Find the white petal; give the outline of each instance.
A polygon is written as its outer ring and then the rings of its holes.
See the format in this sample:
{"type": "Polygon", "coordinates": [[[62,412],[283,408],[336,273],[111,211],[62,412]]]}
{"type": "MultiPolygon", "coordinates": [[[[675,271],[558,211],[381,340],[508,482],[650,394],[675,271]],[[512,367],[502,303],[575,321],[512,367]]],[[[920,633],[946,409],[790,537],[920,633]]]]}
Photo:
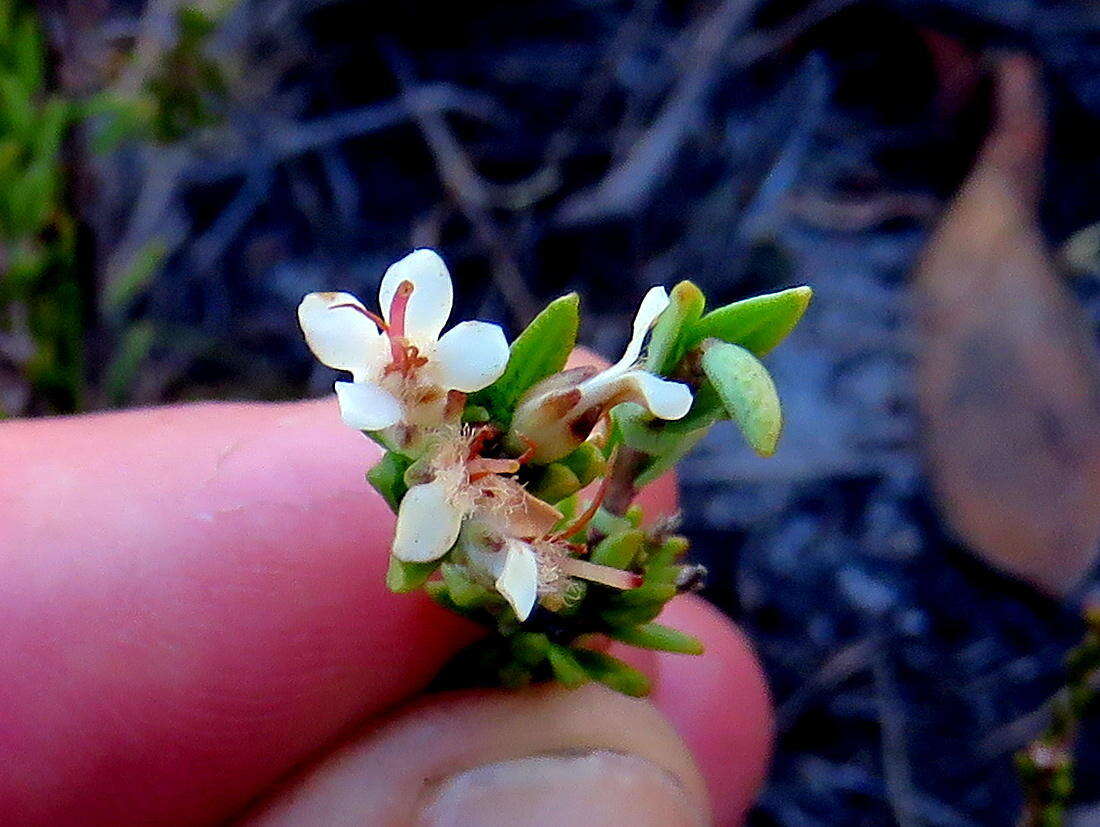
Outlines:
{"type": "Polygon", "coordinates": [[[430,360],[440,368],[442,387],[469,393],[485,388],[500,377],[506,367],[509,355],[509,348],[502,329],[498,325],[476,321],[467,321],[457,325],[443,335],[430,352],[430,360]]]}
{"type": "Polygon", "coordinates": [[[358,382],[368,378],[385,361],[388,348],[386,337],[363,312],[366,308],[350,293],[328,292],[307,294],[298,307],[299,321],[308,345],[319,361],[332,368],[351,371],[358,382]]]}
{"type": "Polygon", "coordinates": [[[448,552],[458,537],[464,515],[449,499],[447,489],[442,482],[438,480],[411,487],[402,499],[399,509],[392,548],[394,556],[406,562],[426,562],[438,559],[448,552]]]}
{"type": "Polygon", "coordinates": [[[505,561],[502,571],[495,581],[496,588],[512,607],[519,621],[527,620],[537,600],[538,578],[537,557],[528,544],[516,540],[508,540],[505,561]]]}
{"type": "Polygon", "coordinates": [[[644,405],[656,417],[666,420],[676,420],[685,416],[692,404],[692,396],[690,388],[685,384],[664,379],[641,370],[628,371],[621,380],[632,384],[641,398],[634,400],[644,405]]]}
{"type": "Polygon", "coordinates": [[[609,371],[616,373],[626,369],[633,365],[639,358],[646,335],[658,317],[669,304],[670,300],[664,287],[656,286],[649,290],[640,305],[633,324],[632,336],[623,356],[609,371]]]}
{"type": "Polygon", "coordinates": [[[436,341],[450,315],[453,304],[453,287],[447,267],[439,255],[430,249],[417,249],[389,267],[384,276],[379,290],[379,300],[384,318],[389,323],[391,306],[398,287],[404,281],[410,281],[413,286],[405,317],[405,335],[415,344],[422,348],[436,341]]]}
{"type": "Polygon", "coordinates": [[[387,391],[377,385],[369,383],[336,382],[335,386],[342,418],[345,424],[357,430],[378,431],[395,424],[402,419],[403,410],[399,401],[387,391]]]}

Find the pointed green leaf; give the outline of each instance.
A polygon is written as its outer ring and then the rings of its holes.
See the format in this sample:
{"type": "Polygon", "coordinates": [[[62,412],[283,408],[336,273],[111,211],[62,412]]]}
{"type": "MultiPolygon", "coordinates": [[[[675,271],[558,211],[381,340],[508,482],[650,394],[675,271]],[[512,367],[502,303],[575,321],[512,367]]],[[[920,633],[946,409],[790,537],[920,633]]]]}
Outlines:
{"type": "Polygon", "coordinates": [[[405,593],[413,591],[421,587],[435,571],[440,566],[441,560],[426,562],[427,563],[405,562],[391,556],[386,576],[386,586],[395,593],[405,593]]]}
{"type": "Polygon", "coordinates": [[[706,434],[709,429],[705,428],[689,433],[682,437],[674,448],[659,455],[653,456],[635,478],[635,487],[639,489],[648,485],[670,471],[680,460],[684,458],[706,434]]]}
{"type": "Polygon", "coordinates": [[[547,654],[555,679],[569,689],[575,689],[589,681],[589,674],[574,656],[573,651],[567,647],[556,644],[550,644],[547,654]]]}
{"type": "Polygon", "coordinates": [[[574,656],[592,678],[624,694],[635,697],[644,697],[649,694],[651,687],[650,680],[646,675],[615,658],[600,652],[583,649],[573,649],[574,656]]]}
{"type": "Polygon", "coordinates": [[[664,607],[664,603],[652,602],[644,605],[610,609],[600,612],[600,617],[610,628],[630,627],[652,621],[660,614],[664,607]]]}
{"type": "Polygon", "coordinates": [[[647,370],[658,375],[668,375],[672,373],[686,352],[694,326],[702,315],[705,305],[705,297],[698,287],[689,281],[681,281],[669,293],[670,303],[657,320],[650,337],[645,363],[647,370]]]}
{"type": "Polygon", "coordinates": [[[807,286],[801,286],[736,302],[714,310],[704,316],[695,324],[688,345],[692,348],[709,337],[740,345],[758,356],[763,356],[784,339],[795,327],[807,308],[812,297],[812,289],[807,286]]]}
{"type": "Polygon", "coordinates": [[[459,566],[452,564],[444,563],[442,567],[443,581],[447,587],[450,598],[456,605],[463,609],[469,609],[478,608],[494,600],[495,594],[487,588],[470,580],[459,566]]]}
{"type": "Polygon", "coordinates": [[[541,633],[521,631],[512,636],[511,641],[512,655],[523,665],[529,667],[537,666],[547,658],[550,644],[546,635],[541,633]]]}
{"type": "Polygon", "coordinates": [[[675,629],[656,623],[647,623],[630,628],[619,628],[612,631],[611,636],[620,641],[637,647],[655,650],[697,655],[702,654],[705,647],[697,638],[675,629]]]}
{"type": "Polygon", "coordinates": [[[702,368],[721,399],[728,414],[739,426],[751,446],[762,456],[770,456],[775,450],[780,434],[782,423],[780,404],[774,383],[763,364],[749,351],[737,345],[710,339],[703,344],[702,368]]]}
{"type": "Polygon", "coordinates": [[[367,480],[384,499],[395,512],[407,489],[404,479],[405,472],[411,464],[411,460],[404,456],[392,451],[387,451],[382,457],[380,461],[367,472],[367,480]]]}
{"type": "Polygon", "coordinates": [[[520,397],[534,384],[562,369],[575,345],[579,326],[579,296],[575,293],[571,293],[550,303],[512,343],[508,362],[504,372],[492,385],[470,396],[470,403],[487,408],[494,418],[505,424],[520,397]]]}
{"type": "Polygon", "coordinates": [[[675,585],[668,583],[651,583],[647,582],[639,587],[623,591],[616,595],[612,602],[616,608],[646,605],[654,602],[663,604],[676,595],[677,591],[675,585]]]}
{"type": "Polygon", "coordinates": [[[556,503],[567,498],[578,491],[583,485],[572,470],[562,463],[555,462],[544,467],[541,473],[529,486],[529,491],[537,497],[549,503],[556,503]]]}
{"type": "Polygon", "coordinates": [[[606,470],[606,460],[600,448],[592,442],[585,442],[559,462],[564,465],[572,471],[582,486],[586,486],[596,478],[603,475],[606,470]]]}
{"type": "Polygon", "coordinates": [[[598,543],[590,555],[591,562],[624,570],[628,569],[642,548],[645,541],[645,535],[641,530],[633,529],[606,537],[598,543]]]}

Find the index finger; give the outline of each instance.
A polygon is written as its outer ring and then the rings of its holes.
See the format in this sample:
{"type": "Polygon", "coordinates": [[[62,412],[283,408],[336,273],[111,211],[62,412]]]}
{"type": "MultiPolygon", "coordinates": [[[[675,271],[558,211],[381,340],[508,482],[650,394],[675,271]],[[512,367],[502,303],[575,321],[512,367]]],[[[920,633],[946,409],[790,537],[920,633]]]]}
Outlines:
{"type": "Polygon", "coordinates": [[[419,596],[393,596],[383,586],[392,516],[362,479],[378,452],[368,440],[341,425],[333,401],[280,405],[203,405],[67,419],[10,423],[0,428],[0,451],[6,472],[0,482],[0,670],[0,754],[17,757],[0,769],[0,798],[7,816],[25,822],[154,821],[169,812],[183,823],[224,814],[359,717],[381,710],[423,686],[449,654],[473,634],[461,621],[419,596]]]}

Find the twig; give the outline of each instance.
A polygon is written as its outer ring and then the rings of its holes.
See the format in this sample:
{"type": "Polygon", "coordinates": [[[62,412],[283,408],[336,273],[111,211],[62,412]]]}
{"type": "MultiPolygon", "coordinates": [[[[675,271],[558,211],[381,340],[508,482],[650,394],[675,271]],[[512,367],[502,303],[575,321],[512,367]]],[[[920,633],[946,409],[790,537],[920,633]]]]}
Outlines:
{"type": "Polygon", "coordinates": [[[872,669],[880,721],[882,756],[886,793],[897,823],[901,827],[909,827],[916,824],[916,803],[906,741],[904,715],[897,702],[897,689],[889,665],[881,648],[876,650],[872,669]]]}
{"type": "MultiPolygon", "coordinates": [[[[493,107],[492,99],[485,95],[457,88],[448,83],[429,83],[407,91],[401,98],[342,112],[304,124],[266,123],[263,132],[270,141],[258,149],[249,145],[236,157],[218,162],[197,158],[188,166],[184,177],[191,183],[213,183],[245,172],[257,163],[257,151],[265,164],[272,165],[309,152],[320,150],[347,139],[385,130],[406,123],[413,115],[413,110],[438,113],[455,112],[482,119],[489,117],[493,107]]],[[[210,143],[220,143],[215,135],[210,135],[210,143]]]]}
{"type": "Polygon", "coordinates": [[[816,672],[810,677],[777,708],[777,728],[780,733],[790,729],[811,698],[824,689],[837,685],[872,666],[872,660],[876,650],[881,644],[881,639],[875,636],[860,639],[844,647],[828,658],[816,672]]]}
{"type": "Polygon", "coordinates": [[[626,158],[612,168],[595,189],[569,199],[557,214],[557,221],[566,225],[592,221],[609,216],[631,213],[645,204],[674,161],[689,133],[696,127],[702,108],[722,70],[725,46],[735,31],[742,27],[755,7],[753,0],[727,0],[710,15],[699,23],[691,52],[687,57],[688,66],[654,122],[631,148],[626,158]]]}
{"type": "Polygon", "coordinates": [[[537,314],[537,302],[525,285],[508,244],[489,212],[490,196],[484,183],[443,118],[440,109],[426,106],[422,96],[418,94],[411,71],[393,49],[389,49],[394,72],[403,90],[403,98],[413,118],[417,123],[432,154],[439,176],[452,199],[472,226],[479,241],[490,253],[493,282],[501,294],[514,320],[522,326],[537,314]]]}

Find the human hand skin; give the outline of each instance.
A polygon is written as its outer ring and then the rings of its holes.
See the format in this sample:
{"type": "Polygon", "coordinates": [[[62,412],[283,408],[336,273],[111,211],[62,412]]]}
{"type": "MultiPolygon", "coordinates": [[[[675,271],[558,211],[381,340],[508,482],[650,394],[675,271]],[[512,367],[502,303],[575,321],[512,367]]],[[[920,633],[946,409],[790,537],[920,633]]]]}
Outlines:
{"type": "MultiPolygon", "coordinates": [[[[682,820],[738,824],[763,778],[771,745],[771,712],[762,675],[743,637],[715,610],[693,596],[673,600],[662,619],[704,639],[708,652],[700,657],[642,652],[631,658],[655,679],[650,701],[631,700],[599,687],[424,696],[420,691],[450,655],[477,634],[465,621],[436,607],[423,595],[390,595],[383,583],[393,516],[362,479],[378,452],[374,444],[341,425],[334,399],[288,404],[207,404],[0,424],[0,756],[0,822],[17,824],[204,824],[237,817],[258,822],[306,824],[410,824],[434,814],[455,825],[484,803],[483,825],[507,812],[509,794],[538,824],[583,811],[591,824],[618,823],[606,806],[642,825],[671,812],[682,820]],[[537,755],[550,757],[501,765],[446,781],[473,767],[537,755]],[[568,779],[564,793],[539,788],[532,778],[568,779]]],[[[669,510],[676,495],[667,480],[645,492],[651,510],[669,510]]]]}

